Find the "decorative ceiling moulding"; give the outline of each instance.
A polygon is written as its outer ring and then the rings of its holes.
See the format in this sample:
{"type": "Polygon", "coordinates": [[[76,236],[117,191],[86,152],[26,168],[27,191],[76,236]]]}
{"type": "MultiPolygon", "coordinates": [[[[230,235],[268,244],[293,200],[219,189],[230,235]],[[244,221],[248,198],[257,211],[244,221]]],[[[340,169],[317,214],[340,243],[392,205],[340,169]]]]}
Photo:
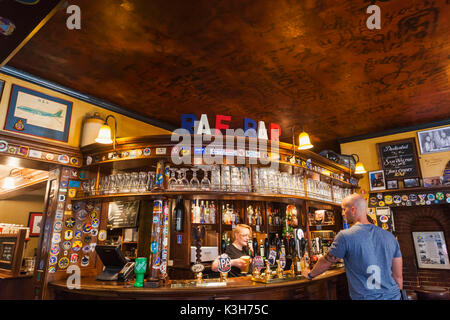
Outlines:
{"type": "Polygon", "coordinates": [[[0,73],[28,82],[57,92],[102,108],[125,116],[169,131],[173,131],[178,128],[173,125],[156,120],[128,110],[116,105],[98,98],[85,94],[46,80],[25,72],[8,66],[0,67],[0,73]]]}
{"type": "Polygon", "coordinates": [[[362,135],[354,136],[346,138],[338,139],[338,143],[340,144],[369,139],[407,132],[425,129],[443,126],[450,124],[450,118],[443,120],[416,125],[388,130],[376,133],[371,133],[362,135]]]}

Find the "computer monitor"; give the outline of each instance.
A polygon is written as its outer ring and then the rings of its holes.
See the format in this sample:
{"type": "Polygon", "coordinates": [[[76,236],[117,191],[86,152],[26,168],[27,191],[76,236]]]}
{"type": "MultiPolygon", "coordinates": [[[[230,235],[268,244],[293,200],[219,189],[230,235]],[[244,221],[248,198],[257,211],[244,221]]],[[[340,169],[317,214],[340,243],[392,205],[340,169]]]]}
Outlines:
{"type": "Polygon", "coordinates": [[[95,248],[96,252],[104,265],[105,269],[97,276],[97,280],[113,281],[118,279],[118,274],[128,261],[124,256],[119,247],[114,245],[97,245],[95,248]]]}

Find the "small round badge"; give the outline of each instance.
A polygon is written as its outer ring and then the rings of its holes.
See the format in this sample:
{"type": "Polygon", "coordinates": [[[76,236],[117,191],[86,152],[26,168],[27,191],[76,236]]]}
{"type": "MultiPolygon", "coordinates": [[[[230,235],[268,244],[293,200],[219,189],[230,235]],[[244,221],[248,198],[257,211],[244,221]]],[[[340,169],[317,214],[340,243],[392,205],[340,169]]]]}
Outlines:
{"type": "Polygon", "coordinates": [[[54,226],[54,230],[55,232],[59,232],[61,231],[63,226],[61,222],[60,221],[56,221],[58,222],[55,222],[54,226]]]}
{"type": "Polygon", "coordinates": [[[49,260],[49,264],[52,265],[56,264],[57,260],[57,257],[55,256],[50,256],[49,260]]]}
{"type": "Polygon", "coordinates": [[[85,267],[89,265],[89,256],[85,255],[85,257],[84,255],[81,261],[81,266],[85,267]]]}
{"type": "Polygon", "coordinates": [[[50,253],[53,255],[58,255],[59,251],[59,245],[52,245],[51,250],[50,248],[50,253]]]}
{"type": "Polygon", "coordinates": [[[78,259],[78,254],[74,253],[72,254],[71,254],[70,258],[70,262],[73,263],[77,263],[78,259]]]}
{"type": "Polygon", "coordinates": [[[98,235],[98,240],[101,241],[105,241],[107,237],[107,233],[106,230],[100,230],[99,234],[98,235]]]}
{"type": "Polygon", "coordinates": [[[75,234],[75,239],[81,239],[82,236],[82,232],[80,231],[76,231],[75,234]]]}
{"type": "Polygon", "coordinates": [[[91,230],[91,235],[94,237],[98,235],[98,229],[94,228],[91,230]]]}
{"type": "Polygon", "coordinates": [[[64,234],[64,239],[67,240],[71,240],[73,238],[73,234],[74,235],[72,230],[66,230],[64,234]]]}
{"type": "Polygon", "coordinates": [[[67,265],[68,267],[70,261],[69,260],[67,257],[64,257],[59,260],[58,265],[61,269],[63,269],[67,268],[67,265]]]}
{"type": "Polygon", "coordinates": [[[72,247],[72,243],[69,241],[65,241],[62,246],[64,250],[68,250],[72,247]]]}
{"type": "Polygon", "coordinates": [[[88,253],[92,250],[91,249],[90,245],[85,245],[82,250],[83,250],[84,253],[88,253]]]}
{"type": "Polygon", "coordinates": [[[7,150],[8,148],[8,143],[5,141],[4,140],[0,140],[0,152],[3,152],[7,150]]]}
{"type": "Polygon", "coordinates": [[[80,249],[81,251],[82,245],[83,245],[81,241],[74,241],[73,245],[72,246],[72,250],[75,252],[79,251],[80,249]]]}
{"type": "Polygon", "coordinates": [[[56,268],[54,266],[50,266],[48,269],[48,273],[55,273],[56,272],[56,268]]]}
{"type": "Polygon", "coordinates": [[[92,229],[92,225],[89,223],[85,223],[83,226],[83,232],[86,233],[90,233],[92,229]]]}
{"type": "Polygon", "coordinates": [[[97,219],[93,219],[92,222],[92,226],[93,228],[97,228],[99,225],[99,219],[95,218],[97,219]]]}
{"type": "Polygon", "coordinates": [[[69,217],[71,218],[66,219],[65,224],[67,228],[73,228],[75,225],[76,221],[73,217],[69,217]]]}

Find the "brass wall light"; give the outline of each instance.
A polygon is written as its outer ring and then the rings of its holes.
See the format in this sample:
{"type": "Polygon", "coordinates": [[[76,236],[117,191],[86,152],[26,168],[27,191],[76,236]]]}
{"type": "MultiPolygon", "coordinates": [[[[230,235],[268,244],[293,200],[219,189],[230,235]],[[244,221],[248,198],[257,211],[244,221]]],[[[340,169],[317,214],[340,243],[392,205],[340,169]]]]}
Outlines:
{"type": "Polygon", "coordinates": [[[113,143],[113,148],[115,151],[116,147],[116,142],[117,126],[117,122],[116,118],[112,115],[108,115],[105,120],[105,123],[100,127],[97,138],[94,140],[98,143],[105,144],[109,144],[113,143]],[[115,125],[113,139],[111,137],[111,128],[108,124],[108,120],[110,117],[114,119],[115,125]]]}

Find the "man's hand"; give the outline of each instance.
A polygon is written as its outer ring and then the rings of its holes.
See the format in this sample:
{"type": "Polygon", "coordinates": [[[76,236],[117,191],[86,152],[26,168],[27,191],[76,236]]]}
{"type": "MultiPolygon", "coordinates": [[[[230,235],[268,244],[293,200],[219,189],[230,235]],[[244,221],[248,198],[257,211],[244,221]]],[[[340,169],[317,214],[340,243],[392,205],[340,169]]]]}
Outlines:
{"type": "Polygon", "coordinates": [[[243,259],[239,258],[237,259],[232,259],[231,261],[231,265],[237,267],[242,270],[246,265],[246,261],[243,259]]]}

